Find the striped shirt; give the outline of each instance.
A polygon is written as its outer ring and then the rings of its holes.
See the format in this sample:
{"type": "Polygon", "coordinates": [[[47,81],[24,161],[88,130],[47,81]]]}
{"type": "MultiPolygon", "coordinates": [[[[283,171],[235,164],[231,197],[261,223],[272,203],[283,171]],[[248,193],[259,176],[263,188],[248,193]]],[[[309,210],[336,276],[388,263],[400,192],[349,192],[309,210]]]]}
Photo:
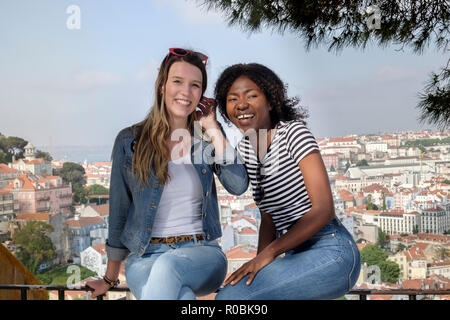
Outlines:
{"type": "Polygon", "coordinates": [[[237,149],[245,164],[250,180],[254,199],[259,209],[271,215],[277,230],[281,231],[289,228],[309,210],[312,206],[304,184],[303,177],[298,164],[304,157],[314,150],[320,151],[316,141],[309,130],[299,121],[294,120],[290,121],[280,121],[266,153],[260,163],[254,148],[246,136],[238,144],[237,149]]]}

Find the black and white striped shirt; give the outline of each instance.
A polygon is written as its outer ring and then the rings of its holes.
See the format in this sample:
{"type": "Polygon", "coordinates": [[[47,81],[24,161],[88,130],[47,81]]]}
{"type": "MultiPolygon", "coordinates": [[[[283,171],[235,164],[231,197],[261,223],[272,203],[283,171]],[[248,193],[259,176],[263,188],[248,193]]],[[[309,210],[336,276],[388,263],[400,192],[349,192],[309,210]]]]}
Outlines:
{"type": "Polygon", "coordinates": [[[314,150],[320,151],[316,141],[309,130],[300,121],[280,121],[266,154],[259,163],[255,150],[247,138],[243,138],[239,143],[237,149],[245,164],[250,180],[255,202],[261,210],[271,215],[277,230],[280,231],[289,228],[311,208],[311,203],[304,184],[303,177],[298,164],[304,157],[314,150]]]}

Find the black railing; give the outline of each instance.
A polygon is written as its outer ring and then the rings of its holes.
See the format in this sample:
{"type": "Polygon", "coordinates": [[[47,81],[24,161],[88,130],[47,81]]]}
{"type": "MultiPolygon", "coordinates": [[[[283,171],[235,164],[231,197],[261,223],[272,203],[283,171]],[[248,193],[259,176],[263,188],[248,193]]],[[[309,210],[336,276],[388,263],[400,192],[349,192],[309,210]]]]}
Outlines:
{"type": "MultiPolygon", "coordinates": [[[[28,300],[27,294],[28,290],[37,290],[58,291],[58,300],[65,300],[65,291],[94,291],[93,289],[87,286],[78,286],[70,287],[58,285],[30,285],[8,284],[0,284],[0,290],[4,289],[9,290],[20,290],[21,294],[21,300],[28,300]]],[[[115,287],[117,288],[112,288],[108,291],[123,292],[128,292],[130,291],[128,287],[115,287]]],[[[97,297],[97,300],[103,300],[103,295],[97,297]]]]}
{"type": "MultiPolygon", "coordinates": [[[[354,289],[349,291],[346,295],[358,295],[360,300],[367,300],[367,295],[407,295],[410,300],[416,300],[418,296],[450,295],[450,289],[393,289],[389,290],[371,289],[354,289]]],[[[28,290],[37,290],[58,291],[58,300],[65,300],[65,291],[93,291],[93,289],[87,286],[73,287],[49,285],[29,285],[7,284],[0,284],[0,290],[6,289],[7,290],[20,290],[21,294],[21,300],[27,300],[28,290]]],[[[128,287],[117,287],[109,290],[109,291],[120,292],[128,292],[130,291],[128,287]]],[[[103,296],[98,296],[96,300],[103,300],[103,296]]]]}

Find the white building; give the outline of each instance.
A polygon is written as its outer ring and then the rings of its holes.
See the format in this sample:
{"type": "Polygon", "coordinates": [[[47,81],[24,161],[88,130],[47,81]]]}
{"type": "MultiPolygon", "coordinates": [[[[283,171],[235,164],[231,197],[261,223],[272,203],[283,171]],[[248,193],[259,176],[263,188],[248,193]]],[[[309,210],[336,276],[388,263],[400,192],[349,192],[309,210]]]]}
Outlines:
{"type": "Polygon", "coordinates": [[[437,205],[432,207],[421,210],[421,232],[438,234],[442,234],[450,229],[449,218],[449,213],[445,209],[437,205]]]}
{"type": "Polygon", "coordinates": [[[388,148],[388,144],[386,143],[375,143],[371,142],[373,143],[367,143],[365,146],[367,154],[368,153],[378,151],[383,152],[387,152],[388,148]]]}
{"type": "Polygon", "coordinates": [[[379,225],[383,232],[391,235],[404,233],[408,234],[413,233],[414,229],[417,228],[420,230],[421,221],[420,217],[420,213],[415,211],[406,213],[401,211],[394,211],[390,212],[384,212],[379,215],[379,225]]]}
{"type": "Polygon", "coordinates": [[[100,245],[91,246],[81,252],[80,251],[80,255],[81,265],[97,273],[101,277],[105,276],[107,261],[107,256],[105,248],[105,244],[98,244],[100,245]]]}

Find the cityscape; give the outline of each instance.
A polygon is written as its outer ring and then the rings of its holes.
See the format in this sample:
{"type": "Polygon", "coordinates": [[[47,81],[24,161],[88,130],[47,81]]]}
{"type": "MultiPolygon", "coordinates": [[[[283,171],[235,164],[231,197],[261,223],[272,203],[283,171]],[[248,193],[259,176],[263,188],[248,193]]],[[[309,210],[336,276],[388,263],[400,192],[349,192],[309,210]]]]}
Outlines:
{"type": "MultiPolygon", "coordinates": [[[[423,289],[447,290],[450,285],[450,131],[424,130],[395,132],[380,134],[355,134],[342,137],[324,137],[316,139],[327,171],[332,189],[336,214],[355,239],[363,261],[358,281],[353,289],[423,289]]],[[[46,159],[40,157],[31,140],[23,149],[23,158],[0,164],[0,240],[5,248],[25,265],[22,252],[24,232],[34,222],[42,222],[41,226],[51,226],[45,233],[54,251],[52,258],[33,266],[33,274],[45,284],[56,283],[47,276],[50,271],[60,268],[66,275],[64,285],[84,286],[86,282],[105,275],[107,259],[105,247],[108,232],[110,175],[112,164],[109,160],[77,163],[82,168],[84,180],[81,188],[76,180],[67,181],[63,165],[72,159],[46,159]],[[78,277],[70,277],[70,266],[77,266],[78,277]]],[[[229,195],[216,178],[220,215],[223,234],[219,242],[228,259],[228,275],[238,269],[242,264],[256,256],[260,221],[259,211],[252,197],[251,187],[241,196],[229,195]]],[[[90,299],[91,292],[74,290],[65,292],[66,299],[90,299]]],[[[368,295],[367,300],[406,300],[408,295],[368,295]]],[[[105,299],[134,299],[131,292],[107,292],[105,299]]],[[[419,295],[417,299],[438,300],[450,300],[450,295],[419,295]]],[[[121,287],[127,287],[123,263],[119,278],[121,287]]],[[[49,291],[49,299],[58,299],[57,291],[49,291]]],[[[341,298],[349,300],[358,299],[355,295],[348,294],[341,298]]],[[[214,299],[214,294],[197,299],[214,299]]]]}

